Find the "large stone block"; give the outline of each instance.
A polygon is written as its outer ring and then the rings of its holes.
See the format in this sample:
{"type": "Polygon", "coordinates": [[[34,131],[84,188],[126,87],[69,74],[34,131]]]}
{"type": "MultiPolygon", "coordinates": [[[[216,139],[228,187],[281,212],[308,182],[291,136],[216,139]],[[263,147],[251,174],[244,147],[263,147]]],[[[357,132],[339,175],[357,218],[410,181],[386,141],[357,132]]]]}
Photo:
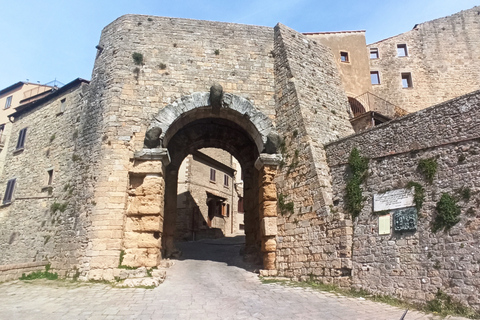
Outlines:
{"type": "Polygon", "coordinates": [[[122,263],[123,266],[136,267],[154,267],[159,265],[160,261],[160,252],[158,249],[156,253],[149,253],[147,249],[126,249],[124,257],[122,263]]]}
{"type": "Polygon", "coordinates": [[[155,238],[154,233],[144,232],[125,232],[124,243],[125,248],[161,248],[161,237],[158,239],[155,238]]]}
{"type": "Polygon", "coordinates": [[[129,214],[160,214],[163,210],[163,200],[161,196],[157,195],[148,195],[142,196],[130,197],[127,212],[129,214]]]}
{"type": "Polygon", "coordinates": [[[276,256],[275,252],[265,252],[263,255],[263,263],[264,269],[268,270],[272,270],[276,269],[275,263],[276,261],[276,256]]]}
{"type": "Polygon", "coordinates": [[[147,216],[130,216],[126,218],[125,231],[129,232],[130,231],[144,232],[149,231],[153,232],[157,231],[161,231],[161,224],[162,220],[160,216],[156,215],[149,215],[147,216]]]}
{"type": "Polygon", "coordinates": [[[263,215],[262,218],[265,217],[276,217],[277,215],[277,201],[264,201],[261,205],[261,214],[263,215]]]}
{"type": "Polygon", "coordinates": [[[275,237],[271,237],[267,238],[264,238],[262,242],[262,251],[265,252],[275,252],[277,248],[277,244],[276,239],[275,237]]]}
{"type": "Polygon", "coordinates": [[[274,183],[270,184],[264,185],[259,188],[259,199],[265,201],[276,201],[277,199],[277,191],[276,187],[274,183]]]}
{"type": "Polygon", "coordinates": [[[264,217],[261,222],[262,228],[262,232],[263,236],[273,236],[277,235],[277,218],[275,217],[264,217]]]}
{"type": "Polygon", "coordinates": [[[163,175],[163,166],[162,161],[158,160],[149,160],[145,161],[139,160],[135,160],[135,162],[131,171],[131,172],[136,173],[157,173],[161,175],[163,175]]]}

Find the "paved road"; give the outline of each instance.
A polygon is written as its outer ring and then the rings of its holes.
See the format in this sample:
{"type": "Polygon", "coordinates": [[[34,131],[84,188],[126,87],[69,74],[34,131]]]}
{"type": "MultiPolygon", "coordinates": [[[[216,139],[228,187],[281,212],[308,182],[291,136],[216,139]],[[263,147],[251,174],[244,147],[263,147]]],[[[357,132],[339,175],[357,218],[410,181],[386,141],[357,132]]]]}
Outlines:
{"type": "MultiPolygon", "coordinates": [[[[238,253],[242,237],[221,240],[210,240],[194,243],[183,243],[181,248],[185,255],[168,270],[166,282],[154,289],[123,289],[101,284],[84,284],[56,281],[39,280],[26,282],[18,281],[0,284],[0,319],[143,319],[317,319],[369,319],[400,319],[404,310],[381,304],[356,298],[349,298],[303,288],[286,287],[278,284],[262,284],[255,273],[247,271],[255,267],[244,265],[238,253]]],[[[406,320],[439,318],[412,311],[407,314],[406,320]]]]}

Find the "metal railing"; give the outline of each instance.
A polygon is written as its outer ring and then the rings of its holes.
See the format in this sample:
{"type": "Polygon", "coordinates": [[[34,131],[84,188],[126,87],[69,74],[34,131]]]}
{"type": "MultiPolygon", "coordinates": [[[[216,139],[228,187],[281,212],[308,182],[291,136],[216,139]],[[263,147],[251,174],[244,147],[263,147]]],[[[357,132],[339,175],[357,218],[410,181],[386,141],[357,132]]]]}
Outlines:
{"type": "Polygon", "coordinates": [[[53,88],[49,86],[45,86],[41,85],[43,86],[37,86],[31,89],[24,92],[24,96],[22,100],[32,97],[45,92],[52,89],[53,88]]]}
{"type": "Polygon", "coordinates": [[[350,104],[355,117],[359,115],[368,111],[372,111],[377,112],[391,119],[400,117],[409,113],[405,110],[368,91],[358,96],[353,98],[349,98],[350,104]]]}

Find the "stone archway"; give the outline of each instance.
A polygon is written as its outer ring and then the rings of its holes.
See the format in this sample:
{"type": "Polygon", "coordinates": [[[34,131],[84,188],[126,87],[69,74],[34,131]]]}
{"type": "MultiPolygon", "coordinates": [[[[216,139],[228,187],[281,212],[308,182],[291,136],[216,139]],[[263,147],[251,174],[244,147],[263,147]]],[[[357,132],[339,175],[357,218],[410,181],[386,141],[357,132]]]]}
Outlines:
{"type": "Polygon", "coordinates": [[[201,148],[211,147],[224,149],[238,159],[244,171],[245,210],[246,253],[258,254],[262,251],[264,269],[275,270],[275,261],[277,222],[277,195],[274,179],[281,156],[275,153],[280,140],[270,119],[252,105],[248,100],[232,94],[212,93],[196,93],[181,98],[159,111],[150,125],[146,135],[145,148],[135,153],[134,166],[130,173],[130,192],[124,234],[125,265],[134,266],[150,266],[157,265],[161,258],[160,249],[164,257],[170,256],[175,250],[173,243],[175,229],[178,168],[185,156],[201,148]]]}

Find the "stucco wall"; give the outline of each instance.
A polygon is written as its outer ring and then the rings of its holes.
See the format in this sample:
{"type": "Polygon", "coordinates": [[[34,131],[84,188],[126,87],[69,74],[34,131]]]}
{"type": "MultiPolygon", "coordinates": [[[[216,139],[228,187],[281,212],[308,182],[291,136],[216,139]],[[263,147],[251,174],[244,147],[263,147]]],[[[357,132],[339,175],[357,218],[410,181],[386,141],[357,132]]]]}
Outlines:
{"type": "Polygon", "coordinates": [[[480,308],[478,293],[480,289],[480,213],[479,209],[480,199],[480,135],[478,131],[480,111],[480,91],[421,111],[373,128],[365,132],[327,145],[326,150],[333,177],[333,182],[338,209],[344,211],[345,187],[348,177],[347,163],[350,152],[355,147],[359,149],[362,156],[370,158],[366,181],[363,185],[364,208],[352,227],[354,231],[352,256],[353,264],[353,285],[376,293],[389,294],[419,302],[423,302],[433,299],[438,289],[475,308],[480,308]],[[410,181],[418,182],[425,190],[425,200],[421,208],[416,232],[391,232],[385,235],[379,235],[379,217],[372,212],[372,196],[390,190],[405,188],[410,181]],[[447,193],[457,199],[461,212],[459,222],[448,231],[432,232],[432,224],[437,214],[436,206],[443,193],[447,193]],[[418,167],[420,160],[434,158],[439,165],[431,184],[418,167]],[[467,188],[470,192],[470,198],[464,196],[467,188]]]}
{"type": "Polygon", "coordinates": [[[370,60],[371,71],[378,71],[380,76],[380,85],[373,85],[373,92],[393,104],[410,112],[416,111],[470,92],[477,90],[480,86],[480,7],[475,7],[469,10],[462,11],[453,15],[416,25],[411,31],[368,45],[368,48],[379,48],[379,58],[370,60]],[[413,88],[402,88],[401,73],[411,73],[413,88]],[[408,57],[401,57],[397,56],[397,44],[407,44],[408,57]]]}
{"type": "Polygon", "coordinates": [[[333,52],[335,62],[340,73],[341,80],[347,95],[354,98],[368,91],[372,91],[372,87],[369,75],[370,66],[368,52],[366,46],[365,31],[346,31],[342,32],[308,33],[305,34],[307,38],[318,42],[330,48],[333,52]],[[348,61],[342,62],[340,52],[348,52],[348,61]]]}

